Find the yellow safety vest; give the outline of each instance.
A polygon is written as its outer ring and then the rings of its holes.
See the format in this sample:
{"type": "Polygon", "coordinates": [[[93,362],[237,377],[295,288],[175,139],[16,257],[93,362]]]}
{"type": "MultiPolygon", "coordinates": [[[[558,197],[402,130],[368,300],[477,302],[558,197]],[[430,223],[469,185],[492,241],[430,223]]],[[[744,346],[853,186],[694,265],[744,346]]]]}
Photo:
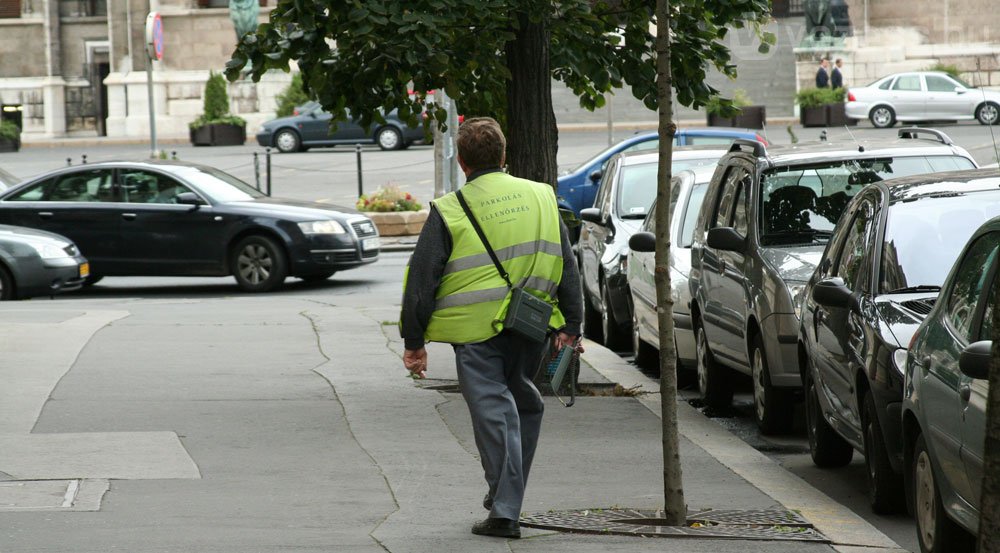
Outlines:
{"type": "MultiPolygon", "coordinates": [[[[501,172],[494,172],[479,177],[462,188],[463,195],[498,258],[508,273],[511,282],[554,306],[549,327],[560,328],[565,325],[565,320],[557,305],[556,296],[563,269],[559,214],[553,189],[547,185],[513,177],[501,172]]],[[[510,291],[457,199],[456,194],[451,193],[433,202],[449,231],[452,242],[452,250],[435,296],[435,308],[425,334],[425,340],[457,344],[476,343],[490,339],[501,331],[510,299],[510,291]]]]}

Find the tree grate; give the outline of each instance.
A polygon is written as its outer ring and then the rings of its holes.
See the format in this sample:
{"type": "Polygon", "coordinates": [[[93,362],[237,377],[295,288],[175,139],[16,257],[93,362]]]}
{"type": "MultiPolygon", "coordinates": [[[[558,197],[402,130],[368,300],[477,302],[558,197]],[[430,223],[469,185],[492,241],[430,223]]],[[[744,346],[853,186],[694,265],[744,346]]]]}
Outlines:
{"type": "Polygon", "coordinates": [[[829,539],[813,528],[812,524],[794,512],[781,509],[749,510],[714,509],[692,510],[688,511],[687,526],[665,526],[662,511],[626,509],[587,509],[589,510],[556,511],[525,516],[520,521],[523,526],[534,528],[579,533],[652,537],[679,537],[811,542],[829,543],[829,539]]]}

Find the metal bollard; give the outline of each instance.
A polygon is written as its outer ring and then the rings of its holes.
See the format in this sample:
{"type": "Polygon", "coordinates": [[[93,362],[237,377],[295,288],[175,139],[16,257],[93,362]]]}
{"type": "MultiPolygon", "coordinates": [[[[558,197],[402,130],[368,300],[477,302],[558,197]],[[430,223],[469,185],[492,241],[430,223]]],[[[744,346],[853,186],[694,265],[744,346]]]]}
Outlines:
{"type": "Polygon", "coordinates": [[[827,130],[826,132],[825,130],[820,133],[819,140],[824,142],[827,141],[828,137],[827,136],[827,130]]]}
{"type": "Polygon", "coordinates": [[[271,157],[271,149],[268,147],[265,152],[266,176],[266,195],[270,197],[271,196],[272,182],[271,157]]]}
{"type": "Polygon", "coordinates": [[[173,150],[175,151],[171,151],[171,159],[176,161],[178,159],[177,156],[177,151],[173,150]]]}
{"type": "Polygon", "coordinates": [[[363,194],[363,188],[362,165],[362,144],[356,144],[355,149],[356,153],[357,167],[358,191],[358,197],[360,198],[363,194]]]}
{"type": "Polygon", "coordinates": [[[72,166],[72,162],[71,157],[66,157],[67,167],[72,166]]]}
{"type": "Polygon", "coordinates": [[[255,178],[255,186],[258,191],[260,191],[260,163],[259,156],[258,152],[253,152],[253,162],[255,178]]]}
{"type": "Polygon", "coordinates": [[[88,155],[85,154],[81,155],[82,160],[82,164],[86,164],[87,162],[87,156],[88,155]]]}

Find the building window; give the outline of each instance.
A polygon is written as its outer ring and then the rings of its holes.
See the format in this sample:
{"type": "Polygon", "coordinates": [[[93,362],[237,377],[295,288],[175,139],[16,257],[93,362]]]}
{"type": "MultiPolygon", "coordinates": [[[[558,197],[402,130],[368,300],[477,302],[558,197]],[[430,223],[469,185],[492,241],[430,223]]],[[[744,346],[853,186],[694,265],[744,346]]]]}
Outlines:
{"type": "Polygon", "coordinates": [[[21,0],[0,0],[0,18],[19,18],[21,15],[21,0]]]}
{"type": "Polygon", "coordinates": [[[106,16],[107,12],[107,0],[60,0],[60,17],[79,17],[106,16]]]}

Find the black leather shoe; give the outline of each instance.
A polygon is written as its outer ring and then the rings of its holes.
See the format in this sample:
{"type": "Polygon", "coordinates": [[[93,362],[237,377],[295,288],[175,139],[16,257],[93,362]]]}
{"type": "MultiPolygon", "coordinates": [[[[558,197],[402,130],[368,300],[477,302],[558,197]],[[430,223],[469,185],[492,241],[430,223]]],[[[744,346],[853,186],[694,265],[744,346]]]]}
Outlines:
{"type": "Polygon", "coordinates": [[[488,511],[492,510],[493,504],[493,498],[487,493],[484,497],[482,505],[483,505],[484,509],[488,510],[488,511]]]}
{"type": "Polygon", "coordinates": [[[521,537],[519,521],[501,518],[488,518],[484,520],[476,523],[472,526],[472,533],[478,535],[518,539],[521,537]]]}

